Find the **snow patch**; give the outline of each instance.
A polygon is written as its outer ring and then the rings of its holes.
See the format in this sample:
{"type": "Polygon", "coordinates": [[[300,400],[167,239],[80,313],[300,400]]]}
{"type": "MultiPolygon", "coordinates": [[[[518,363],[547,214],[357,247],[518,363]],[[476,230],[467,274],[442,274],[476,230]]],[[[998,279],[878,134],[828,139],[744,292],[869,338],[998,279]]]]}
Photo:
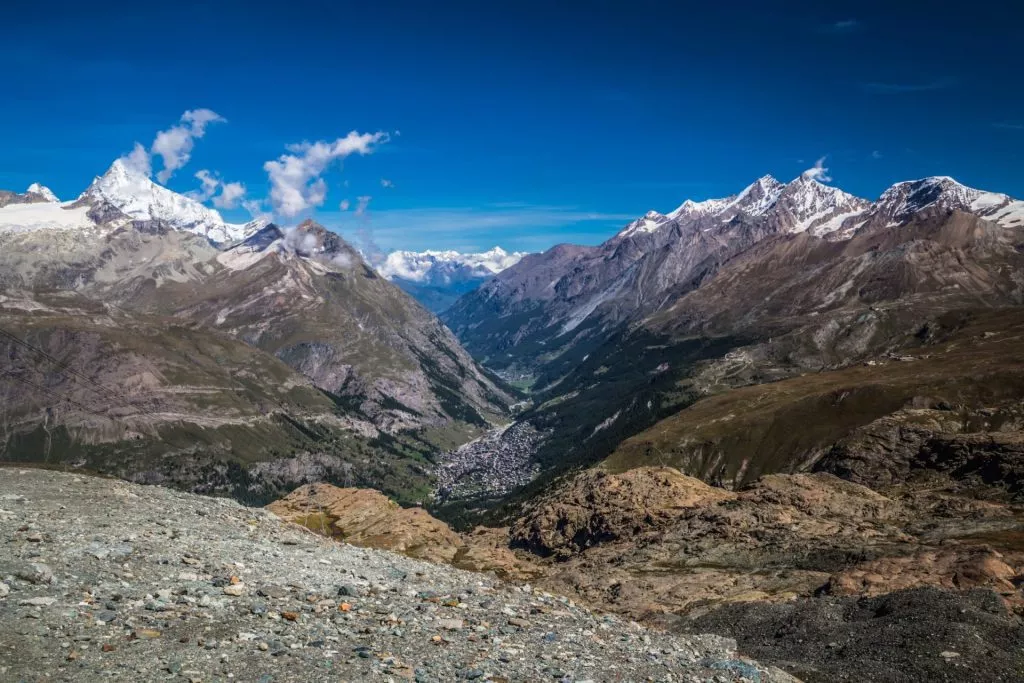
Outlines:
{"type": "Polygon", "coordinates": [[[270,253],[274,253],[281,250],[280,244],[281,240],[277,240],[264,249],[258,249],[246,247],[238,247],[219,253],[216,258],[217,262],[233,271],[245,270],[264,258],[270,253]]]}
{"type": "Polygon", "coordinates": [[[90,228],[94,227],[94,223],[87,215],[88,207],[67,208],[69,204],[47,203],[10,204],[0,209],[0,232],[28,232],[36,230],[61,230],[90,228]]]}

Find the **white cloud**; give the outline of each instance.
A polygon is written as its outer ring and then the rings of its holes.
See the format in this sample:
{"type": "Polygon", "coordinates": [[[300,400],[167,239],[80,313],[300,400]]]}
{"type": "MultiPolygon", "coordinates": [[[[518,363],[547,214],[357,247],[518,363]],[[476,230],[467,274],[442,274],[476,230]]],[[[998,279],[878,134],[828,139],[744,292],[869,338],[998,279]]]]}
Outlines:
{"type": "Polygon", "coordinates": [[[220,184],[220,180],[209,171],[204,168],[196,173],[194,177],[201,181],[201,189],[187,193],[187,195],[201,202],[205,202],[212,198],[220,184]]]}
{"type": "Polygon", "coordinates": [[[368,206],[372,198],[371,196],[358,196],[357,199],[357,206],[355,210],[355,216],[361,216],[365,214],[368,208],[368,206]]]}
{"type": "Polygon", "coordinates": [[[392,188],[395,186],[394,185],[393,181],[389,180],[390,179],[381,178],[380,183],[382,188],[392,188]]]}
{"type": "Polygon", "coordinates": [[[831,182],[832,178],[828,174],[828,168],[824,166],[824,164],[826,157],[823,156],[816,161],[813,167],[805,171],[801,175],[801,177],[808,180],[815,180],[822,183],[831,182]]]}
{"type": "Polygon", "coordinates": [[[855,19],[846,19],[844,20],[835,21],[822,27],[823,30],[827,32],[841,34],[852,33],[858,31],[862,28],[862,23],[855,19]]]}
{"type": "Polygon", "coordinates": [[[272,214],[264,210],[263,201],[256,199],[249,199],[241,201],[241,206],[249,213],[253,220],[264,220],[269,222],[272,218],[272,214]]]}
{"type": "Polygon", "coordinates": [[[289,252],[324,263],[328,263],[343,268],[349,268],[354,264],[354,260],[349,254],[342,251],[334,254],[328,254],[323,252],[317,235],[297,227],[283,228],[283,235],[282,246],[289,252]]]}
{"type": "Polygon", "coordinates": [[[349,199],[345,199],[340,202],[339,207],[340,211],[348,211],[350,207],[350,203],[349,199]]]}
{"type": "Polygon", "coordinates": [[[237,207],[246,193],[246,189],[243,183],[239,182],[231,182],[229,183],[222,183],[220,194],[213,198],[213,203],[215,207],[223,209],[232,209],[237,207]]]}
{"type": "Polygon", "coordinates": [[[148,178],[151,174],[151,159],[149,153],[142,144],[136,142],[131,153],[121,157],[122,163],[131,171],[144,175],[148,178]]]}
{"type": "Polygon", "coordinates": [[[283,246],[289,251],[305,256],[309,256],[313,254],[318,246],[316,235],[294,227],[283,229],[283,246]]]}
{"type": "Polygon", "coordinates": [[[215,174],[203,168],[194,175],[201,181],[201,188],[186,195],[201,202],[206,202],[212,200],[215,207],[223,209],[232,209],[237,207],[246,193],[246,189],[243,183],[237,182],[225,182],[215,174]]]}
{"type": "Polygon", "coordinates": [[[878,150],[874,150],[871,154],[872,158],[877,160],[883,158],[883,154],[878,150]]]}
{"type": "Polygon", "coordinates": [[[223,117],[209,109],[188,110],[182,114],[179,124],[163,131],[158,132],[151,147],[152,154],[160,156],[164,167],[157,175],[157,180],[162,183],[166,183],[176,170],[182,167],[189,161],[195,140],[204,136],[206,127],[209,123],[227,121],[223,117]]]}
{"type": "Polygon", "coordinates": [[[289,154],[283,154],[276,160],[267,161],[264,166],[271,183],[270,199],[275,211],[284,216],[294,216],[305,210],[322,205],[326,197],[326,183],[320,176],[333,163],[353,154],[365,155],[373,152],[377,144],[388,142],[388,135],[382,132],[372,133],[359,133],[353,130],[348,135],[333,142],[319,141],[313,143],[305,142],[287,146],[289,154]]]}
{"type": "Polygon", "coordinates": [[[226,122],[226,119],[210,109],[201,108],[199,109],[186,111],[181,118],[182,121],[190,124],[194,136],[200,138],[205,134],[205,128],[207,124],[214,122],[226,122]]]}

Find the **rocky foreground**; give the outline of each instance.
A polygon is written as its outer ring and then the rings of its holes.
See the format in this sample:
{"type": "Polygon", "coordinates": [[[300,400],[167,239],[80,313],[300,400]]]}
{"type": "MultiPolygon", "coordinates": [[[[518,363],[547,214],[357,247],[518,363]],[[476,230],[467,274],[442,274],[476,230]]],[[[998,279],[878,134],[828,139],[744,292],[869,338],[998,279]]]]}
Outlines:
{"type": "MultiPolygon", "coordinates": [[[[992,501],[972,497],[969,476],[947,483],[935,473],[884,494],[828,473],[768,475],[737,491],[714,487],[671,468],[638,468],[619,474],[590,469],[551,488],[526,506],[510,528],[480,528],[459,535],[421,509],[402,509],[378,492],[320,484],[301,487],[268,508],[277,514],[330,537],[522,581],[624,618],[678,633],[720,633],[736,638],[743,653],[777,666],[809,683],[953,681],[1024,681],[1024,554],[1021,506],[1000,500],[995,485],[987,489],[992,501]]],[[[892,453],[883,463],[892,468],[899,461],[892,453]]]]}
{"type": "Polygon", "coordinates": [[[293,681],[297,680],[536,681],[793,681],[787,674],[738,657],[734,640],[708,635],[670,636],[613,616],[598,616],[563,598],[502,582],[490,576],[434,565],[384,551],[362,549],[323,538],[260,509],[161,488],[48,471],[2,469],[0,481],[0,681],[75,680],[293,681]]]}

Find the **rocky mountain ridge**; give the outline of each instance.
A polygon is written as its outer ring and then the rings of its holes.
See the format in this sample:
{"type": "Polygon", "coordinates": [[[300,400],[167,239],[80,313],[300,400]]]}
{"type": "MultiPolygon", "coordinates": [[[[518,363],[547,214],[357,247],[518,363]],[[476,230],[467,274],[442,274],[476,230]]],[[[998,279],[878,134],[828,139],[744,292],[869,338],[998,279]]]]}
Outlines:
{"type": "Polygon", "coordinates": [[[701,206],[686,204],[673,214],[689,219],[646,217],[598,247],[558,246],[543,254],[531,255],[463,299],[443,315],[470,350],[495,371],[532,387],[531,404],[519,412],[518,419],[539,436],[526,460],[519,447],[496,440],[481,461],[520,462],[519,469],[541,474],[519,494],[525,498],[540,493],[557,471],[597,462],[613,452],[620,442],[706,397],[745,386],[899,357],[949,331],[948,322],[977,308],[1011,309],[1024,303],[1021,254],[1024,236],[1017,223],[1022,203],[1005,196],[972,190],[944,177],[898,184],[871,205],[830,190],[812,178],[802,177],[785,186],[766,176],[735,197],[701,206]],[[809,207],[806,213],[792,211],[792,206],[809,207]]]}
{"type": "Polygon", "coordinates": [[[522,260],[461,300],[442,316],[477,358],[486,358],[495,370],[519,368],[554,380],[560,367],[550,367],[548,359],[562,357],[570,348],[589,348],[602,342],[626,321],[637,320],[657,312],[713,275],[722,264],[768,237],[804,233],[830,241],[844,241],[861,232],[904,224],[922,214],[960,210],[1005,227],[1024,227],[1024,202],[1006,196],[966,187],[945,176],[894,184],[875,203],[852,196],[805,173],[786,185],[766,175],[732,197],[698,202],[688,201],[667,215],[651,211],[596,248],[562,245],[522,260]]]}

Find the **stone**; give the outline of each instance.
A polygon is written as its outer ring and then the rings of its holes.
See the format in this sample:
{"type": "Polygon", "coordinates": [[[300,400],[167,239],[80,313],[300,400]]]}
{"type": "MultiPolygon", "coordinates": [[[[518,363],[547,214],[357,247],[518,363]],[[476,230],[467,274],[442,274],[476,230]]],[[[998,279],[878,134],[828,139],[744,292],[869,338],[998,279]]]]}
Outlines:
{"type": "Polygon", "coordinates": [[[456,631],[463,629],[464,623],[462,619],[438,619],[436,622],[437,627],[443,630],[456,631]]]}
{"type": "Polygon", "coordinates": [[[259,588],[258,592],[261,596],[276,599],[282,599],[288,597],[289,591],[282,587],[274,585],[266,585],[259,588]]]}
{"type": "Polygon", "coordinates": [[[245,594],[246,587],[244,583],[234,583],[223,588],[223,593],[228,595],[235,596],[241,596],[245,594]]]}
{"type": "MultiPolygon", "coordinates": [[[[686,672],[672,680],[713,680],[698,661],[721,661],[730,656],[718,641],[701,642],[694,636],[650,632],[650,643],[638,644],[647,630],[619,621],[608,621],[581,608],[568,611],[556,598],[525,592],[492,577],[325,539],[229,499],[207,498],[154,486],[142,487],[114,480],[76,477],[49,470],[17,475],[15,484],[0,476],[0,492],[25,491],[45,540],[46,561],[59,573],[60,592],[19,582],[9,586],[16,600],[42,594],[57,600],[53,607],[13,608],[0,598],[0,632],[23,635],[27,656],[6,659],[0,667],[1,680],[36,680],[42,670],[67,681],[110,677],[128,680],[277,681],[304,680],[411,680],[433,683],[462,680],[551,680],[549,672],[559,670],[576,680],[607,671],[620,680],[665,680],[667,665],[686,672]],[[100,560],[82,550],[91,543],[107,548],[130,537],[137,551],[124,561],[100,560]],[[647,650],[693,653],[686,662],[665,655],[652,665],[647,650]],[[203,572],[201,580],[186,583],[175,578],[181,570],[203,572]],[[244,601],[223,592],[244,585],[244,601]],[[522,628],[507,625],[508,618],[524,618],[522,628]],[[201,566],[181,561],[186,556],[203,558],[201,566]],[[350,586],[357,595],[338,595],[341,585],[350,586]],[[558,633],[558,641],[544,642],[545,633],[558,633]],[[81,654],[76,662],[64,661],[71,651],[81,654]],[[68,504],[65,514],[55,513],[56,504],[68,504]],[[283,537],[294,537],[295,545],[281,545],[283,537]],[[53,495],[64,486],[68,494],[53,495]],[[532,607],[544,608],[529,617],[532,607]]],[[[0,514],[0,539],[18,539],[14,521],[0,514]]],[[[15,559],[0,571],[16,572],[15,559]]],[[[762,673],[761,683],[780,683],[762,673]]]]}
{"type": "Polygon", "coordinates": [[[28,565],[18,570],[15,575],[18,578],[33,584],[47,584],[52,583],[55,579],[54,575],[49,566],[43,563],[31,563],[28,565]]]}
{"type": "Polygon", "coordinates": [[[356,587],[350,584],[343,584],[338,587],[337,595],[340,597],[358,597],[361,595],[361,591],[356,587]]]}
{"type": "Polygon", "coordinates": [[[32,598],[24,599],[19,602],[19,605],[24,606],[50,606],[57,602],[57,599],[53,597],[34,597],[32,598]]]}

